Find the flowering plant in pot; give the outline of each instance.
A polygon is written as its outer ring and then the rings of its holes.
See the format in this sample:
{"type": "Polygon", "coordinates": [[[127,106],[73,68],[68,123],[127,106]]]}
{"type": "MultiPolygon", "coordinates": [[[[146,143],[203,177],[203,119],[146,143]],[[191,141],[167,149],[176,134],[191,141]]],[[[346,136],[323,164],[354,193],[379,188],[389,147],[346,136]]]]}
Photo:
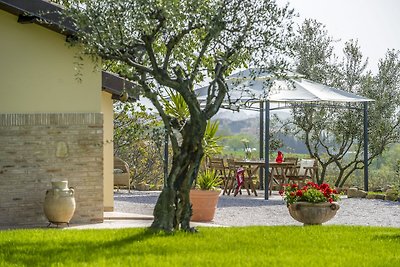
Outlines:
{"type": "Polygon", "coordinates": [[[287,204],[290,215],[296,220],[305,224],[306,225],[321,224],[333,218],[340,207],[337,202],[339,199],[339,195],[336,190],[326,183],[319,185],[309,181],[305,186],[301,187],[296,184],[288,184],[284,186],[284,189],[279,192],[287,204]]]}
{"type": "Polygon", "coordinates": [[[328,184],[324,183],[320,185],[312,182],[308,182],[305,186],[301,187],[297,184],[290,184],[284,185],[284,189],[278,192],[283,198],[288,205],[294,203],[301,201],[306,202],[316,203],[327,202],[331,203],[339,200],[339,195],[337,191],[328,184]]]}
{"type": "Polygon", "coordinates": [[[214,170],[206,169],[198,174],[195,188],[190,191],[190,201],[192,205],[192,214],[191,221],[212,221],[214,217],[216,208],[218,203],[219,197],[221,191],[219,186],[222,182],[220,175],[214,170]]]}

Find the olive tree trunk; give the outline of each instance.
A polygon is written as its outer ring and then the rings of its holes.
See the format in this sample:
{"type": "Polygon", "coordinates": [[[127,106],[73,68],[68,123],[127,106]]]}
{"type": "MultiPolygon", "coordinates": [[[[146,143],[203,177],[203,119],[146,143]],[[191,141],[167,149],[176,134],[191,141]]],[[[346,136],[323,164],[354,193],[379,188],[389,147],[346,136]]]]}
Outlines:
{"type": "Polygon", "coordinates": [[[153,212],[154,218],[151,228],[170,232],[181,229],[187,231],[195,231],[190,226],[190,220],[192,213],[191,205],[189,197],[190,190],[197,175],[203,154],[202,140],[203,138],[206,124],[198,121],[195,123],[186,125],[181,145],[177,148],[173,148],[174,153],[172,162],[172,166],[167,179],[167,182],[160,195],[157,201],[155,208],[153,212]]]}

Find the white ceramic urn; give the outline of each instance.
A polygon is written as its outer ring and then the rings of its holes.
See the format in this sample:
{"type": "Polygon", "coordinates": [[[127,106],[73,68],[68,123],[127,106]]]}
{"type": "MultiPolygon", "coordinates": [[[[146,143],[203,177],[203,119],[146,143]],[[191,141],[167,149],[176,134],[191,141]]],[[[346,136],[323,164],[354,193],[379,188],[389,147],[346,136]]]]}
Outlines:
{"type": "Polygon", "coordinates": [[[49,222],[59,225],[60,224],[68,224],[73,216],[76,207],[75,200],[75,193],[73,188],[68,188],[68,181],[56,181],[52,183],[52,189],[47,190],[44,203],[44,212],[49,222]]]}

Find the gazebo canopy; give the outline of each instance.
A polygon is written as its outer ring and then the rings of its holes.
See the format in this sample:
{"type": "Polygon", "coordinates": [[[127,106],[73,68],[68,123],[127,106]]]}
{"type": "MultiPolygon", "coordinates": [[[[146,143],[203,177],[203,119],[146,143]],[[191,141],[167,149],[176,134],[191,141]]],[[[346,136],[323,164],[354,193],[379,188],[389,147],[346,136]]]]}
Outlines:
{"type": "Polygon", "coordinates": [[[335,88],[331,87],[318,83],[305,79],[299,78],[301,79],[292,79],[288,82],[282,81],[278,81],[275,85],[275,87],[280,87],[276,93],[273,93],[268,96],[268,100],[271,102],[367,102],[372,100],[358,95],[335,88]],[[293,88],[290,88],[289,82],[291,82],[293,88]]]}
{"type": "MultiPolygon", "coordinates": [[[[229,89],[229,95],[225,100],[223,108],[230,104],[244,105],[267,100],[272,103],[287,103],[310,102],[367,102],[373,100],[336,88],[331,87],[302,78],[298,75],[291,73],[286,74],[287,79],[278,79],[268,72],[263,72],[256,69],[248,69],[234,74],[227,77],[226,82],[229,89]]],[[[208,86],[196,89],[200,102],[206,101],[208,86]]]]}
{"type": "MultiPolygon", "coordinates": [[[[331,87],[302,78],[299,74],[287,73],[284,79],[277,78],[268,72],[257,69],[247,69],[234,74],[227,77],[226,82],[229,89],[229,93],[221,107],[238,111],[240,108],[249,109],[256,109],[260,110],[260,123],[265,124],[265,129],[260,124],[260,158],[262,158],[262,146],[265,150],[265,155],[269,155],[269,121],[270,103],[298,104],[299,103],[329,103],[333,104],[346,103],[364,103],[364,184],[365,190],[368,190],[368,150],[367,121],[367,103],[373,100],[336,88],[331,87]],[[259,107],[254,107],[256,103],[260,103],[259,107]],[[263,139],[265,139],[265,146],[263,144],[263,139]]],[[[205,86],[197,89],[198,99],[201,104],[206,102],[209,87],[205,86]]],[[[269,166],[269,157],[265,156],[265,198],[268,199],[268,185],[267,178],[269,166]]]]}

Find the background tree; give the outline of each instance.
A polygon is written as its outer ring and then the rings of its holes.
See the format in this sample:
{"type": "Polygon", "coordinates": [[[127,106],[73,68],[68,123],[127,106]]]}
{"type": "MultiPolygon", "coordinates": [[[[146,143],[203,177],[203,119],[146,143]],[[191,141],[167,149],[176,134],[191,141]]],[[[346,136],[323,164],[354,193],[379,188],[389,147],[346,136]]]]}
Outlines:
{"type": "Polygon", "coordinates": [[[369,171],[370,177],[369,181],[371,188],[376,189],[383,188],[387,188],[387,186],[395,186],[397,185],[400,189],[400,160],[398,156],[400,152],[400,143],[389,145],[388,149],[387,149],[371,163],[369,171]]]}
{"type": "Polygon", "coordinates": [[[287,50],[290,36],[292,11],[285,7],[281,8],[272,0],[146,0],[86,1],[81,5],[79,1],[65,0],[66,13],[75,23],[79,29],[78,40],[86,49],[86,53],[117,62],[125,69],[119,73],[137,83],[146,98],[151,100],[160,115],[171,141],[173,154],[171,168],[166,183],[155,206],[152,228],[170,231],[181,228],[190,231],[191,206],[189,200],[189,191],[197,174],[203,154],[202,142],[207,122],[218,110],[228,92],[224,78],[233,70],[245,66],[250,62],[256,67],[265,67],[282,63],[284,58],[275,56],[287,50]],[[185,119],[181,119],[166,112],[160,97],[165,91],[165,87],[179,94],[186,102],[190,115],[185,119]],[[194,84],[208,78],[209,89],[205,105],[201,106],[196,97],[194,84]]]}
{"type": "MultiPolygon", "coordinates": [[[[323,25],[313,20],[306,20],[299,30],[295,43],[296,62],[297,70],[307,78],[315,81],[374,99],[376,101],[369,104],[369,122],[368,126],[369,140],[369,163],[384,151],[388,144],[398,141],[399,122],[398,109],[400,104],[399,53],[394,51],[389,51],[384,59],[380,61],[378,74],[374,75],[370,72],[366,72],[367,60],[364,59],[356,41],[350,41],[345,44],[343,60],[339,61],[333,52],[333,39],[329,37],[323,25]]],[[[296,127],[295,134],[304,141],[311,157],[317,158],[322,168],[319,183],[325,180],[328,167],[335,166],[335,185],[341,187],[355,170],[363,168],[363,147],[364,143],[363,130],[363,110],[352,109],[349,105],[344,105],[332,107],[324,105],[318,107],[310,106],[295,107],[293,111],[293,122],[296,127]]],[[[353,103],[352,107],[361,109],[362,105],[353,103]]]]}
{"type": "Polygon", "coordinates": [[[121,158],[129,164],[131,172],[132,181],[135,186],[141,183],[145,183],[156,187],[163,184],[163,158],[164,154],[163,150],[164,128],[156,115],[149,112],[144,105],[137,103],[123,103],[119,102],[114,105],[114,154],[121,158]]]}

